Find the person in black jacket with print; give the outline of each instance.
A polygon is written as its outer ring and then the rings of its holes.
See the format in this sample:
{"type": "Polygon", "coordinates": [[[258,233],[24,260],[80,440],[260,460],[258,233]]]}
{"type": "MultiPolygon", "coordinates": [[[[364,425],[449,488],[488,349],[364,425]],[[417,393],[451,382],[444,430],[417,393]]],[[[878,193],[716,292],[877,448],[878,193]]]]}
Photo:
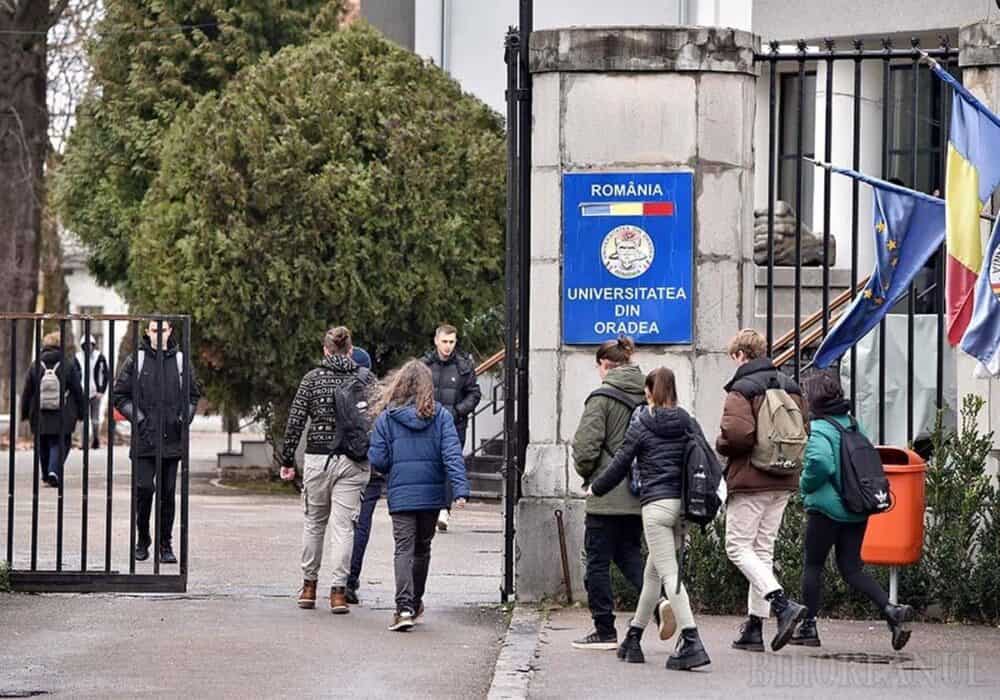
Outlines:
{"type": "MultiPolygon", "coordinates": [[[[453,326],[445,324],[437,328],[435,334],[435,349],[424,356],[423,361],[431,369],[435,393],[434,397],[453,417],[458,435],[460,445],[464,447],[469,417],[473,414],[481,399],[481,392],[471,356],[456,351],[457,339],[457,329],[453,326]]],[[[442,509],[439,514],[438,527],[440,531],[447,531],[450,510],[442,509]]]]}
{"type": "Polygon", "coordinates": [[[634,459],[638,461],[643,525],[649,551],[639,603],[625,639],[618,651],[619,658],[634,663],[644,662],[640,640],[657,604],[661,588],[665,589],[678,626],[681,630],[676,650],[667,660],[666,667],[672,670],[689,670],[711,663],[696,628],[685,586],[678,584],[678,568],[676,554],[684,537],[681,496],[682,476],[689,433],[703,435],[698,422],[678,405],[675,376],[669,368],[661,367],[648,374],[645,381],[646,405],[636,409],[623,442],[610,465],[592,482],[588,494],[603,496],[626,477],[634,459]]]}
{"type": "Polygon", "coordinates": [[[172,565],[178,561],[172,549],[172,530],[175,512],[175,491],[178,465],[183,454],[184,422],[190,423],[194,418],[200,394],[191,359],[184,357],[172,335],[172,323],[166,320],[150,320],[136,352],[137,365],[131,353],[126,355],[113,385],[113,400],[116,408],[133,426],[130,453],[137,486],[136,526],[138,533],[134,559],[142,562],[148,558],[151,543],[150,520],[156,484],[157,454],[160,449],[162,474],[160,528],[159,562],[172,565]],[[184,373],[188,375],[188,394],[183,394],[184,373]]]}

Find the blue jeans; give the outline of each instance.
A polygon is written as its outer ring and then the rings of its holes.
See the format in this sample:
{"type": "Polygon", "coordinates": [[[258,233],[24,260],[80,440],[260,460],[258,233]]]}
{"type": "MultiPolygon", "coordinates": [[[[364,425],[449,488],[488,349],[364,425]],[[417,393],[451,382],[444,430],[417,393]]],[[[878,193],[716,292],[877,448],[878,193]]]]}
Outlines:
{"type": "Polygon", "coordinates": [[[39,435],[39,463],[40,473],[43,480],[51,473],[55,474],[61,482],[63,478],[63,467],[71,447],[71,435],[39,435]]]}
{"type": "Polygon", "coordinates": [[[356,522],[349,576],[347,580],[347,587],[357,589],[359,585],[360,574],[367,545],[369,540],[374,510],[381,495],[384,479],[373,477],[362,493],[360,513],[356,522]]]}

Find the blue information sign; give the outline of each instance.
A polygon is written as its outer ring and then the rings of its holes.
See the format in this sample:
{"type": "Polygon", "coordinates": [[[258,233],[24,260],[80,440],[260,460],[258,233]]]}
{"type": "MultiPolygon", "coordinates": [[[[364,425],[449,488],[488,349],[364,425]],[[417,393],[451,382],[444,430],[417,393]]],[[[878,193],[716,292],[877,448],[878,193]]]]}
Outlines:
{"type": "Polygon", "coordinates": [[[563,175],[564,268],[563,281],[563,342],[567,344],[596,344],[625,333],[641,344],[686,344],[692,342],[692,286],[693,248],[692,244],[693,178],[692,172],[659,172],[655,173],[567,173],[563,175]]]}

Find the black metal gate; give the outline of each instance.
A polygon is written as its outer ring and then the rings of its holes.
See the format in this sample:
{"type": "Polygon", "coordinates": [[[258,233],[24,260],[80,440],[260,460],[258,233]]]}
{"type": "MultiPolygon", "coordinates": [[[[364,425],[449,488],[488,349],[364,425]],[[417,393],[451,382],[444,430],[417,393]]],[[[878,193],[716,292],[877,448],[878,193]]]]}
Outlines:
{"type": "Polygon", "coordinates": [[[530,208],[532,119],[532,80],[529,68],[528,43],[533,27],[533,0],[519,0],[519,28],[509,27],[505,41],[507,129],[507,193],[506,210],[505,303],[504,428],[504,580],[500,599],[505,602],[514,594],[514,567],[515,507],[520,495],[520,483],[528,441],[528,368],[530,272],[530,208]]]}
{"type": "MultiPolygon", "coordinates": [[[[870,269],[859,269],[859,241],[871,236],[870,222],[859,221],[859,182],[853,181],[850,211],[831,210],[831,171],[822,171],[823,193],[821,212],[811,217],[814,230],[822,226],[821,298],[817,308],[803,310],[803,219],[812,206],[813,167],[803,157],[832,162],[834,146],[839,146],[841,160],[833,164],[861,171],[865,144],[862,134],[865,77],[881,74],[880,156],[879,171],[866,173],[885,179],[897,178],[909,188],[943,192],[951,94],[920,60],[924,54],[935,59],[950,71],[957,71],[958,53],[943,36],[939,46],[923,50],[918,39],[911,39],[909,48],[895,49],[891,39],[883,39],[877,48],[866,48],[862,40],[853,41],[850,48],[838,48],[833,40],[824,41],[822,49],[808,47],[802,40],[791,51],[774,42],[754,58],[763,68],[760,79],[768,81],[769,109],[756,125],[767,124],[766,263],[766,319],[768,346],[773,357],[798,377],[838,316],[865,286],[870,269]],[[776,338],[775,205],[780,199],[791,204],[796,218],[794,238],[792,328],[776,338]],[[850,217],[851,245],[850,280],[844,291],[831,297],[831,263],[828,259],[832,216],[850,217]],[[841,141],[835,145],[834,132],[846,119],[850,126],[851,162],[843,162],[845,129],[838,129],[841,141]],[[806,133],[815,127],[822,108],[824,133],[806,133]],[[818,100],[815,95],[821,73],[824,96],[818,100]],[[837,66],[849,66],[836,81],[837,66]],[[834,101],[840,99],[841,109],[834,110],[834,101]],[[863,69],[875,65],[877,72],[863,69]]],[[[922,286],[911,285],[908,294],[889,313],[906,317],[906,442],[913,441],[921,427],[914,424],[914,323],[918,307],[927,314],[937,314],[935,404],[939,411],[945,404],[944,266],[945,252],[943,245],[928,268],[922,286]]],[[[886,366],[900,362],[900,357],[887,357],[885,320],[878,329],[877,425],[869,425],[873,437],[885,442],[887,409],[899,411],[886,403],[886,366]]],[[[859,384],[857,347],[850,350],[850,382],[852,402],[856,401],[859,384]]],[[[758,171],[765,164],[758,159],[758,171]]]]}
{"type": "MultiPolygon", "coordinates": [[[[140,321],[154,322],[159,333],[167,322],[181,335],[179,344],[188,369],[181,371],[181,396],[188,397],[191,385],[190,320],[188,316],[52,315],[2,313],[0,319],[11,339],[8,366],[10,385],[10,441],[8,453],[6,516],[0,518],[0,528],[4,528],[5,558],[14,590],[37,592],[184,592],[188,583],[189,403],[184,399],[181,419],[182,451],[179,467],[179,554],[176,574],[160,563],[160,517],[163,506],[163,411],[156,427],[156,485],[153,504],[154,531],[149,562],[136,563],[136,531],[137,485],[133,468],[126,474],[117,473],[115,462],[117,431],[112,386],[120,368],[115,366],[116,327],[131,326],[133,368],[139,368],[140,321]],[[28,332],[33,339],[32,366],[39,368],[43,326],[58,326],[60,355],[68,362],[74,345],[68,332],[72,323],[83,339],[100,330],[107,333],[109,379],[106,410],[106,454],[101,464],[92,461],[90,409],[82,422],[81,459],[65,465],[52,499],[41,489],[40,458],[41,439],[36,430],[32,438],[30,463],[22,450],[19,461],[15,428],[19,417],[15,414],[22,377],[18,376],[17,338],[28,332]],[[128,483],[131,496],[125,521],[115,502],[115,484],[128,483]],[[67,508],[80,518],[76,529],[67,520],[67,508]],[[38,551],[44,541],[55,542],[51,553],[38,551]],[[24,472],[31,468],[30,491],[23,492],[27,479],[24,472]],[[96,538],[91,535],[91,528],[102,530],[96,538]],[[92,480],[101,491],[91,492],[92,480]],[[126,525],[129,535],[121,536],[126,525]],[[30,512],[22,505],[29,501],[30,512]],[[67,537],[75,541],[68,547],[67,537]]],[[[90,401],[92,352],[83,349],[80,371],[84,399],[90,401]]],[[[59,439],[58,458],[63,463],[72,447],[59,439]]],[[[60,392],[60,414],[68,399],[65,387],[60,392]]],[[[133,411],[129,440],[138,433],[133,411]]],[[[163,377],[163,353],[155,353],[160,372],[163,377]]],[[[36,392],[40,388],[42,372],[35,371],[36,392]]]]}

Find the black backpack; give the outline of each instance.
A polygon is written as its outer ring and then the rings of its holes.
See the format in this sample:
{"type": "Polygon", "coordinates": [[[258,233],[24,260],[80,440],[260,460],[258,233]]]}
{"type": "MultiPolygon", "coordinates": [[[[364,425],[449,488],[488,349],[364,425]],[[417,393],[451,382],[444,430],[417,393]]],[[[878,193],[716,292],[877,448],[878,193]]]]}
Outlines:
{"type": "Polygon", "coordinates": [[[368,379],[370,372],[365,368],[360,368],[354,380],[334,390],[335,411],[335,432],[333,454],[343,455],[357,462],[366,461],[369,446],[372,423],[368,401],[368,379]]]}
{"type": "MultiPolygon", "coordinates": [[[[686,530],[686,523],[693,523],[701,526],[703,531],[715,518],[722,506],[722,501],[719,495],[720,484],[723,478],[723,468],[714,451],[699,431],[691,427],[687,433],[688,441],[685,450],[681,488],[681,508],[686,530]]],[[[687,548],[685,534],[681,540],[678,571],[677,592],[679,592],[685,569],[687,548]]]]}
{"type": "Polygon", "coordinates": [[[841,468],[841,485],[840,494],[847,510],[862,515],[874,515],[889,510],[892,504],[890,487],[879,454],[867,437],[858,430],[858,426],[854,418],[850,416],[850,425],[847,429],[831,418],[823,419],[835,427],[841,436],[840,458],[841,468]]]}
{"type": "Polygon", "coordinates": [[[705,527],[714,520],[722,505],[718,492],[723,475],[723,468],[716,455],[703,436],[695,429],[688,431],[688,442],[686,447],[682,477],[681,499],[682,515],[689,522],[705,527]]]}

